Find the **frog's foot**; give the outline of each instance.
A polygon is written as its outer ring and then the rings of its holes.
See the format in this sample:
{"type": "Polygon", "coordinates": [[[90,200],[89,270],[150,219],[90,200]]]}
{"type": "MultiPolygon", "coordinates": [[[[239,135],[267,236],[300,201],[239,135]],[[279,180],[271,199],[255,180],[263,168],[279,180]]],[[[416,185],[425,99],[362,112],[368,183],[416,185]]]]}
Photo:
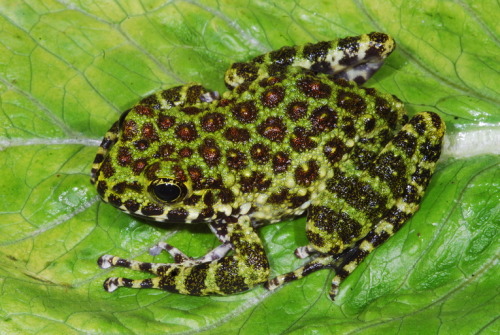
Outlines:
{"type": "Polygon", "coordinates": [[[231,245],[228,243],[224,243],[215,248],[205,255],[197,259],[195,259],[184,254],[183,252],[169,244],[164,242],[160,242],[149,250],[149,254],[153,256],[159,255],[163,251],[167,251],[173,258],[175,263],[179,264],[192,265],[209,262],[219,259],[225,256],[230,249],[231,251],[231,245]]]}

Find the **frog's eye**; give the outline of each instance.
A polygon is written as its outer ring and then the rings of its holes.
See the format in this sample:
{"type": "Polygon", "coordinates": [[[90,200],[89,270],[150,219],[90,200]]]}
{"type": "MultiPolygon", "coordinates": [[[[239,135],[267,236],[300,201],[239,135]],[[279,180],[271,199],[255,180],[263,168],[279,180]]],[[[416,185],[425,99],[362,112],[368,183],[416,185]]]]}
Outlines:
{"type": "Polygon", "coordinates": [[[166,178],[158,178],[153,181],[150,185],[148,189],[151,194],[159,201],[167,203],[171,203],[183,200],[187,193],[187,189],[184,184],[178,182],[172,179],[166,178]]]}

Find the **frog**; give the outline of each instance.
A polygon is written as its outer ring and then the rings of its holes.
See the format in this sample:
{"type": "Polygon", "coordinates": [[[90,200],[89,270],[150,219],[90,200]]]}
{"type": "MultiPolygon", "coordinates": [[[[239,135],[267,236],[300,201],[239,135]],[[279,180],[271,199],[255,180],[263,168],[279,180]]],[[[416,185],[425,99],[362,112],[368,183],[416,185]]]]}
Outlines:
{"type": "Polygon", "coordinates": [[[97,259],[101,269],[120,267],[150,273],[153,277],[145,279],[110,277],[104,281],[103,288],[110,293],[120,287],[158,289],[186,295],[228,295],[244,292],[262,283],[269,291],[320,270],[328,269],[334,273],[329,294],[332,301],[338,293],[340,285],[372,251],[396,233],[418,209],[440,156],[445,124],[437,113],[430,111],[418,112],[410,120],[402,101],[395,96],[363,85],[382,65],[397,45],[390,35],[379,32],[281,48],[229,66],[224,76],[227,91],[221,94],[193,82],[152,93],[124,112],[104,136],[92,165],[91,180],[103,201],[133,216],[167,226],[173,224],[200,224],[208,226],[221,244],[201,257],[193,258],[166,242],[160,242],[149,250],[152,257],[166,251],[174,260],[169,263],[142,262],[106,254],[97,259]],[[270,264],[258,227],[306,215],[305,231],[308,245],[296,247],[295,256],[304,259],[303,266],[272,278],[270,264]]]}

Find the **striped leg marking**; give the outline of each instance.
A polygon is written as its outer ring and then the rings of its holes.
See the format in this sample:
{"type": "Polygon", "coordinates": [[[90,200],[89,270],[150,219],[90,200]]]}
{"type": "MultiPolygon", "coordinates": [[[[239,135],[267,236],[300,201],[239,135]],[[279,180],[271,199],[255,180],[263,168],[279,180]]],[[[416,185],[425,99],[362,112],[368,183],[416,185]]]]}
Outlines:
{"type": "Polygon", "coordinates": [[[220,245],[209,252],[205,255],[199,258],[195,259],[186,255],[181,251],[177,248],[169,244],[164,242],[160,242],[149,250],[150,255],[154,256],[159,255],[162,251],[166,251],[173,257],[176,264],[193,265],[209,262],[219,259],[225,256],[230,249],[231,251],[231,244],[226,242],[220,245]]]}

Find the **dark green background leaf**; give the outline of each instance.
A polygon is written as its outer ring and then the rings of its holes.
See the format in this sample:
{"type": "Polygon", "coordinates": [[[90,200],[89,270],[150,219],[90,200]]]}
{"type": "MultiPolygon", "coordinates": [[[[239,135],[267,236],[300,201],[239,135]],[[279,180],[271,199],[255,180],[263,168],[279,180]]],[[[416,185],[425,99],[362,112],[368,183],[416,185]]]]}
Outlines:
{"type": "MultiPolygon", "coordinates": [[[[301,333],[437,333],[448,334],[495,333],[499,332],[498,257],[498,234],[500,219],[500,189],[499,34],[498,17],[500,9],[497,1],[274,1],[98,1],[4,0],[0,5],[0,239],[0,333],[190,333],[195,332],[256,334],[301,333]],[[149,261],[148,248],[163,239],[197,257],[218,244],[205,227],[156,227],[128,216],[100,202],[89,182],[89,169],[102,135],[126,108],[155,90],[194,80],[222,92],[222,74],[229,64],[283,46],[330,39],[373,31],[386,31],[398,41],[398,49],[367,86],[393,93],[405,102],[410,115],[423,110],[437,111],[447,122],[448,134],[444,155],[419,212],[399,233],[379,248],[344,282],[335,303],[326,298],[332,273],[322,271],[270,293],[259,287],[247,293],[225,297],[189,297],[152,290],[119,290],[110,295],[102,290],[102,281],[110,274],[132,274],[123,269],[100,270],[95,260],[105,252],[149,261]]],[[[306,243],[303,218],[260,229],[275,273],[287,272],[302,263],[293,256],[293,249],[306,243]]],[[[168,257],[162,254],[154,259],[168,262],[168,257]]]]}

